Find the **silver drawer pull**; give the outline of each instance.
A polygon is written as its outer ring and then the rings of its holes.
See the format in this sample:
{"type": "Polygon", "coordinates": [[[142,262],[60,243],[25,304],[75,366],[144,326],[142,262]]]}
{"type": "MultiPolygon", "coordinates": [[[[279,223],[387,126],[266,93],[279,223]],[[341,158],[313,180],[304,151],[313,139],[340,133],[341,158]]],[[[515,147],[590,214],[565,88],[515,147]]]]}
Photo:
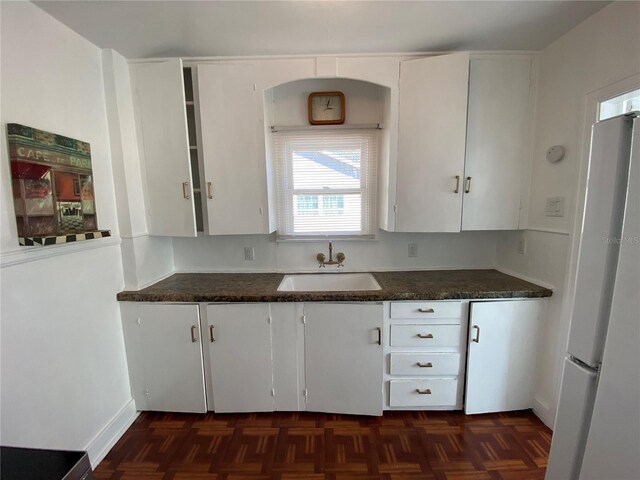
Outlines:
{"type": "Polygon", "coordinates": [[[182,184],[183,198],[188,199],[190,199],[190,194],[189,196],[188,189],[189,183],[187,182],[182,182],[182,184]]]}
{"type": "Polygon", "coordinates": [[[430,333],[426,334],[422,334],[418,333],[417,336],[418,337],[424,339],[434,339],[433,334],[430,333]]]}
{"type": "Polygon", "coordinates": [[[427,394],[427,395],[432,394],[431,390],[429,389],[419,390],[421,389],[416,389],[415,392],[422,395],[427,394]]]}
{"type": "Polygon", "coordinates": [[[431,362],[424,363],[418,362],[417,361],[416,366],[417,366],[421,368],[432,368],[433,366],[431,362]]]}
{"type": "Polygon", "coordinates": [[[210,335],[210,339],[211,343],[215,342],[214,326],[212,324],[209,328],[210,335]]]}
{"type": "Polygon", "coordinates": [[[418,312],[423,313],[434,313],[434,309],[432,308],[424,309],[426,308],[418,308],[418,312]]]}
{"type": "Polygon", "coordinates": [[[197,329],[196,325],[192,325],[191,328],[191,337],[192,343],[196,343],[198,340],[196,334],[196,329],[197,329]]]}

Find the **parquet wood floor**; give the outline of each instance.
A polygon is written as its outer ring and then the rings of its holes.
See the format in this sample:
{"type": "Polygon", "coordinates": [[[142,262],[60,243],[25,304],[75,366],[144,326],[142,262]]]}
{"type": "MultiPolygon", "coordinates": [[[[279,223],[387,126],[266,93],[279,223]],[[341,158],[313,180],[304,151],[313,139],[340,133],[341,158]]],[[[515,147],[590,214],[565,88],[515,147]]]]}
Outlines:
{"type": "Polygon", "coordinates": [[[142,413],[94,472],[97,479],[122,480],[352,480],[543,480],[552,433],[530,411],[468,416],[460,412],[396,412],[385,412],[384,417],[366,417],[312,413],[206,414],[190,414],[142,413]]]}

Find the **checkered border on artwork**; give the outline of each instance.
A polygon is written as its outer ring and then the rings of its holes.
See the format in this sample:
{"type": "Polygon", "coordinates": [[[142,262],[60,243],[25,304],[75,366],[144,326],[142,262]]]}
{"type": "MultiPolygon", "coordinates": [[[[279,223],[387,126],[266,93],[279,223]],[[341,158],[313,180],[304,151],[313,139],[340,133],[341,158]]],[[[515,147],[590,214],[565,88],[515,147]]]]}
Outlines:
{"type": "Polygon", "coordinates": [[[100,230],[98,231],[74,234],[55,236],[25,237],[20,237],[19,240],[20,245],[25,246],[45,246],[62,244],[85,240],[109,237],[111,236],[110,230],[100,230]]]}

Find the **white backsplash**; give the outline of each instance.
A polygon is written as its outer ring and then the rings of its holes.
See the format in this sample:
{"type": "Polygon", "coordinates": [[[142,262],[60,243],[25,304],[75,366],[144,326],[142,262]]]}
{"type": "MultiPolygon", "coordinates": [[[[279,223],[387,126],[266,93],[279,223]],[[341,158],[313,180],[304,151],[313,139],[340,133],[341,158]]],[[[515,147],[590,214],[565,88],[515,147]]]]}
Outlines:
{"type": "MultiPolygon", "coordinates": [[[[380,230],[378,240],[360,241],[346,241],[334,240],[333,245],[334,257],[337,252],[345,252],[344,271],[361,271],[470,268],[495,268],[498,232],[426,233],[388,233],[380,230]],[[418,256],[412,259],[408,256],[408,244],[416,244],[418,256]]],[[[179,272],[217,272],[250,271],[313,272],[319,270],[315,256],[322,251],[328,256],[328,241],[290,242],[277,242],[274,235],[239,235],[235,236],[203,236],[196,238],[173,238],[175,269],[179,272]],[[254,261],[244,261],[244,247],[254,247],[255,257],[254,261]]],[[[333,271],[337,267],[327,267],[323,271],[333,271]]]]}

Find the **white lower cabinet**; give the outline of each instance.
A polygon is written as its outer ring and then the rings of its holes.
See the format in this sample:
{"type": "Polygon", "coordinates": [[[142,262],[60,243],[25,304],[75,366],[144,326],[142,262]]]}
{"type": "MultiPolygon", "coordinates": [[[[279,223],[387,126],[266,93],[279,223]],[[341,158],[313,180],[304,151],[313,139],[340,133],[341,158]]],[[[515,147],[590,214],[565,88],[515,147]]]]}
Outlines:
{"type": "Polygon", "coordinates": [[[457,400],[458,380],[454,377],[448,378],[432,378],[416,380],[390,380],[390,407],[421,407],[425,408],[434,407],[445,407],[455,405],[457,400]]]}
{"type": "Polygon", "coordinates": [[[207,408],[205,396],[204,369],[202,357],[202,345],[200,338],[199,305],[181,305],[133,303],[121,303],[123,329],[132,395],[138,410],[148,410],[174,412],[206,412],[207,408]]]}
{"type": "Polygon", "coordinates": [[[262,303],[254,304],[230,304],[208,305],[206,309],[207,323],[207,340],[210,362],[209,377],[212,383],[214,410],[218,412],[245,412],[274,411],[274,404],[271,323],[269,304],[262,303]]]}
{"type": "Polygon", "coordinates": [[[382,304],[344,304],[304,303],[305,327],[305,343],[307,410],[321,412],[372,415],[381,415],[383,408],[383,349],[382,344],[383,308],[382,304]]]}
{"type": "Polygon", "coordinates": [[[533,385],[540,331],[541,315],[545,302],[540,300],[472,302],[470,308],[469,335],[467,369],[465,413],[469,414],[528,409],[533,407],[533,385]]]}
{"type": "Polygon", "coordinates": [[[385,321],[385,332],[388,332],[388,340],[385,344],[385,386],[386,400],[385,407],[389,409],[411,409],[415,410],[428,409],[451,410],[462,408],[464,381],[464,371],[466,323],[462,321],[466,314],[468,303],[460,301],[439,301],[435,302],[390,302],[389,313],[385,321]]]}
{"type": "Polygon", "coordinates": [[[528,300],[355,303],[242,303],[201,305],[122,302],[121,307],[124,336],[132,393],[137,409],[176,412],[206,412],[310,411],[381,416],[383,409],[416,410],[452,410],[464,408],[467,414],[526,409],[533,407],[533,384],[544,300],[528,300]]]}

